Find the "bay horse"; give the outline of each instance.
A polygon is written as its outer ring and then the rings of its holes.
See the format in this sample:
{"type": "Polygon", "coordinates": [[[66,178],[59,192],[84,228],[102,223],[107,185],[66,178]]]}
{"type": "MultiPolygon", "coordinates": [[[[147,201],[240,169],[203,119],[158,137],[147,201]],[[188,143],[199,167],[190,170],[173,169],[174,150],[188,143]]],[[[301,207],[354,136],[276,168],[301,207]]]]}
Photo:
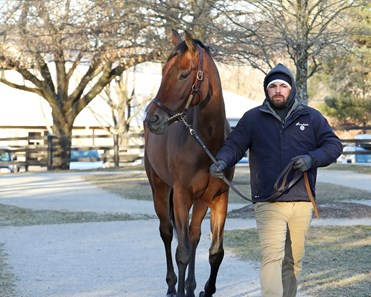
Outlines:
{"type": "MultiPolygon", "coordinates": [[[[195,272],[195,261],[196,251],[201,235],[201,224],[209,208],[210,210],[210,226],[212,237],[209,252],[210,275],[199,297],[211,297],[216,291],[216,278],[224,255],[223,242],[224,227],[227,213],[228,193],[229,188],[223,181],[208,174],[211,161],[205,152],[188,131],[187,125],[191,126],[214,156],[231,130],[226,119],[224,101],[219,73],[207,47],[200,41],[192,38],[189,32],[185,31],[185,41],[176,30],[172,30],[172,42],[175,46],[163,67],[161,83],[157,94],[147,107],[144,121],[145,135],[145,149],[144,160],[145,168],[152,191],[155,211],[159,219],[159,231],[165,248],[167,272],[166,277],[167,287],[167,297],[194,297],[196,285],[195,272]],[[175,258],[178,269],[178,275],[174,270],[171,246],[174,228],[178,239],[175,258]]],[[[230,181],[233,177],[234,167],[224,173],[230,181]]]]}

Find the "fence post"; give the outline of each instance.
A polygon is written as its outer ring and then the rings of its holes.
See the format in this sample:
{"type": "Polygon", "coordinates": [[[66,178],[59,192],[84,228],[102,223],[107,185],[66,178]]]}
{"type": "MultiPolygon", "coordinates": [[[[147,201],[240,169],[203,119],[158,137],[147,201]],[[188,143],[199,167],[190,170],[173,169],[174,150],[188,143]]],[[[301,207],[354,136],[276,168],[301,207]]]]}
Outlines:
{"type": "Polygon", "coordinates": [[[114,142],[114,165],[115,167],[119,167],[119,136],[118,134],[114,134],[113,136],[114,142]]]}
{"type": "Polygon", "coordinates": [[[53,164],[53,135],[49,134],[48,133],[47,138],[47,170],[52,170],[53,164]]]}

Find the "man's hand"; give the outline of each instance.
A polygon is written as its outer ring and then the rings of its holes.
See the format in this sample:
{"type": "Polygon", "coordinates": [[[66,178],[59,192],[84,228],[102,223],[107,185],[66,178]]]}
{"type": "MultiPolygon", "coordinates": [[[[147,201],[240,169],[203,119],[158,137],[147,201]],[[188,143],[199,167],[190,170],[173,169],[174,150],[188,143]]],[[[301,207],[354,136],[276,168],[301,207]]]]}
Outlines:
{"type": "Polygon", "coordinates": [[[217,163],[214,163],[211,165],[209,170],[211,175],[218,178],[223,178],[223,172],[226,168],[227,167],[226,163],[222,160],[218,160],[217,163]]]}
{"type": "Polygon", "coordinates": [[[300,155],[293,158],[292,157],[292,161],[294,161],[293,165],[293,169],[299,170],[299,171],[303,172],[307,171],[311,168],[312,168],[314,161],[313,163],[313,158],[308,154],[306,155],[300,155]]]}

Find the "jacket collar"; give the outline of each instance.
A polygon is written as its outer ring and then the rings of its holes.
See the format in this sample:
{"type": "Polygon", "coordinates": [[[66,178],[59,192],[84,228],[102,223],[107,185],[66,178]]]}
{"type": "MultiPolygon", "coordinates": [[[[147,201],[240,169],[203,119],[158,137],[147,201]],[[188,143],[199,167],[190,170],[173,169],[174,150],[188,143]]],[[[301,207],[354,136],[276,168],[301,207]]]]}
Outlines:
{"type": "Polygon", "coordinates": [[[260,106],[259,110],[266,113],[272,114],[275,118],[281,122],[285,122],[293,115],[304,109],[304,105],[300,103],[298,99],[294,98],[294,101],[289,110],[284,121],[282,121],[278,114],[276,112],[271,106],[268,100],[266,98],[264,101],[262,105],[260,106]]]}

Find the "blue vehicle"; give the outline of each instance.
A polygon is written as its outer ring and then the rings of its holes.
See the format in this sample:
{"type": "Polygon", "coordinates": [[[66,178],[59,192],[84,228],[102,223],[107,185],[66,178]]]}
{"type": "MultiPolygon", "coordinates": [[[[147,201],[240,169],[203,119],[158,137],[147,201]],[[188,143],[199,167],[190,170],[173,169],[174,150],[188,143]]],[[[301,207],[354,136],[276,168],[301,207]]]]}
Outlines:
{"type": "Polygon", "coordinates": [[[96,150],[95,150],[73,149],[75,150],[71,150],[71,154],[70,167],[71,170],[85,170],[94,169],[105,168],[105,164],[97,150],[96,150]]]}
{"type": "Polygon", "coordinates": [[[12,155],[12,153],[10,149],[6,147],[0,147],[0,173],[12,173],[19,172],[20,168],[18,165],[14,164],[9,164],[9,162],[12,162],[17,160],[17,157],[12,155]]]}
{"type": "Polygon", "coordinates": [[[354,137],[356,144],[348,145],[343,148],[343,153],[338,159],[338,163],[345,163],[369,165],[371,164],[371,134],[359,134],[354,137]]]}

